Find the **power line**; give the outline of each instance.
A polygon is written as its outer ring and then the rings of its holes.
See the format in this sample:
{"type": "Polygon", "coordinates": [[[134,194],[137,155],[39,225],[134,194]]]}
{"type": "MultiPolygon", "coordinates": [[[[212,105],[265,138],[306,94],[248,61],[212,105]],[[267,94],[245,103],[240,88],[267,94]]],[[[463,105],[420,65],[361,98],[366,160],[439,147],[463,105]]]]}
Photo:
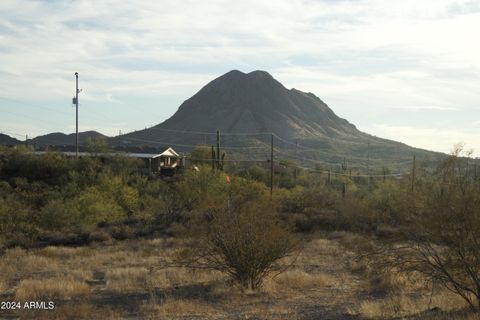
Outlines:
{"type": "MultiPolygon", "coordinates": [[[[260,162],[264,163],[268,160],[262,159],[254,159],[250,160],[244,159],[225,159],[221,161],[228,162],[260,162]]],[[[190,160],[191,161],[202,161],[206,162],[217,161],[217,159],[215,158],[203,159],[197,158],[185,157],[185,158],[190,160]]]]}
{"type": "MultiPolygon", "coordinates": [[[[71,113],[69,112],[58,110],[54,108],[42,105],[37,105],[29,103],[24,102],[19,100],[3,97],[0,97],[0,99],[12,102],[12,103],[19,104],[24,106],[33,108],[38,109],[42,109],[49,110],[55,113],[65,115],[71,116],[71,113]]],[[[97,120],[100,118],[90,115],[91,113],[95,114],[99,116],[103,119],[108,118],[108,116],[97,112],[95,111],[88,110],[89,114],[87,114],[83,115],[83,117],[86,117],[93,120],[97,120]]],[[[79,104],[80,107],[83,104],[79,104]]]]}
{"type": "MultiPolygon", "coordinates": [[[[199,146],[197,145],[183,144],[167,142],[163,141],[153,140],[142,139],[138,138],[126,137],[122,136],[121,139],[131,140],[143,142],[153,143],[166,145],[170,145],[184,147],[192,147],[194,148],[199,146]]],[[[261,146],[243,147],[238,146],[238,147],[233,146],[231,147],[222,147],[222,149],[242,150],[247,149],[265,149],[265,146],[261,146]]]]}
{"type": "MultiPolygon", "coordinates": [[[[17,116],[24,118],[28,118],[37,121],[39,121],[40,119],[38,118],[23,114],[9,111],[10,110],[2,110],[2,112],[4,112],[17,116]]],[[[60,126],[60,124],[59,123],[55,123],[49,120],[41,120],[43,122],[55,125],[56,126],[60,126]]]]}

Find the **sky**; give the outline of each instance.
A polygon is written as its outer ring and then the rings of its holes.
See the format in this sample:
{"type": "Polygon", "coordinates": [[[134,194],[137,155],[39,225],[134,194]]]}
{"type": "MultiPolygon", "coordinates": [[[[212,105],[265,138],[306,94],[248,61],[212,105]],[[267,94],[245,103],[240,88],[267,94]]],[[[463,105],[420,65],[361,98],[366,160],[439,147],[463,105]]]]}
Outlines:
{"type": "Polygon", "coordinates": [[[445,152],[451,151],[454,144],[461,142],[479,158],[480,148],[480,0],[401,0],[308,0],[178,1],[174,0],[150,1],[47,1],[1,0],[0,5],[0,132],[22,139],[56,131],[69,133],[75,131],[75,109],[71,106],[75,90],[75,72],[79,72],[80,131],[95,130],[111,136],[158,124],[170,117],[184,100],[188,99],[211,80],[233,69],[244,71],[265,70],[287,87],[314,93],[330,106],[335,113],[370,134],[403,142],[416,147],[445,152]]]}

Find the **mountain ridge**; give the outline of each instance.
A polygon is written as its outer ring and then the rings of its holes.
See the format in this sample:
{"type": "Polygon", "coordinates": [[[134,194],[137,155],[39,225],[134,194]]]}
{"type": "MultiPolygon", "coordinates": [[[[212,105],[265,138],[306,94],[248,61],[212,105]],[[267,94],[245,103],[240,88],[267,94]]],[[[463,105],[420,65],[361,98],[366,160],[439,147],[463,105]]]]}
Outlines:
{"type": "MultiPolygon", "coordinates": [[[[132,132],[119,136],[108,138],[109,145],[119,148],[158,148],[172,146],[181,151],[190,151],[196,145],[216,145],[216,131],[221,133],[221,146],[231,154],[235,153],[235,159],[265,159],[269,157],[270,134],[275,135],[275,158],[294,160],[308,166],[316,165],[320,162],[326,165],[343,163],[348,159],[360,168],[368,168],[372,165],[394,167],[396,162],[408,163],[415,153],[418,159],[429,159],[438,160],[446,155],[441,153],[412,147],[400,142],[380,138],[358,130],[355,125],[340,117],[317,95],[294,88],[288,89],[266,71],[258,70],[247,73],[237,70],[232,70],[209,82],[179,106],[177,111],[169,118],[153,127],[132,132]]],[[[37,146],[56,145],[74,145],[74,134],[66,134],[57,132],[31,139],[37,146]]],[[[86,136],[107,137],[95,131],[80,133],[80,145],[84,144],[86,136]]]]}
{"type": "Polygon", "coordinates": [[[359,165],[367,167],[376,158],[383,160],[378,163],[387,164],[399,159],[403,161],[409,160],[414,153],[423,158],[440,158],[443,154],[411,147],[403,143],[380,138],[358,130],[355,125],[340,117],[317,95],[294,88],[288,89],[266,71],[257,70],[247,73],[236,70],[232,70],[210,81],[191,97],[183,102],[172,116],[161,123],[150,128],[133,132],[120,137],[121,143],[132,143],[152,145],[168,142],[187,150],[198,144],[215,144],[215,135],[208,135],[168,132],[170,130],[215,133],[218,129],[222,135],[222,144],[227,147],[269,146],[268,137],[254,137],[255,133],[269,132],[290,142],[290,146],[278,139],[275,146],[281,149],[292,148],[292,142],[296,141],[305,148],[319,149],[317,153],[313,152],[307,156],[320,161],[339,163],[343,158],[359,159],[359,165]],[[253,138],[241,138],[241,133],[251,133],[253,138]]]}
{"type": "MultiPolygon", "coordinates": [[[[49,134],[41,135],[29,140],[29,142],[34,143],[37,147],[61,145],[75,145],[75,133],[66,134],[61,132],[54,132],[49,134]]],[[[79,132],[79,144],[84,145],[87,138],[103,138],[108,139],[108,137],[104,135],[99,132],[92,130],[87,131],[79,132]]]]}

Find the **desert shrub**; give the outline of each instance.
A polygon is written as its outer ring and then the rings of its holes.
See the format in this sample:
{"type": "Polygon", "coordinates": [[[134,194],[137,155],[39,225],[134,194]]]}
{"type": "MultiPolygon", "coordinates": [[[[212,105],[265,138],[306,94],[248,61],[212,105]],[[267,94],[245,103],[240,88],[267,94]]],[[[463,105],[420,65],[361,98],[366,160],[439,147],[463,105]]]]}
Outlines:
{"type": "Polygon", "coordinates": [[[308,187],[298,186],[283,194],[283,195],[279,200],[282,211],[292,213],[304,213],[310,209],[333,209],[339,198],[338,195],[324,186],[314,186],[308,187]]]}
{"type": "Polygon", "coordinates": [[[238,188],[238,192],[232,194],[232,205],[212,211],[207,217],[198,217],[192,221],[188,234],[190,241],[189,248],[182,252],[180,260],[184,265],[192,267],[213,269],[226,273],[245,288],[255,289],[260,286],[264,277],[271,271],[276,269],[275,262],[293,252],[296,242],[289,229],[279,218],[276,211],[269,201],[263,195],[254,190],[266,187],[246,182],[238,188]]]}
{"type": "Polygon", "coordinates": [[[43,228],[50,229],[54,229],[63,227],[75,223],[78,219],[79,215],[79,208],[75,205],[73,201],[55,200],[50,202],[42,208],[41,213],[41,224],[43,228]]]}
{"type": "Polygon", "coordinates": [[[138,209],[139,205],[139,197],[138,190],[127,185],[126,181],[120,177],[116,176],[104,175],[100,181],[100,184],[95,188],[107,198],[113,199],[125,212],[131,214],[138,209]]]}
{"type": "Polygon", "coordinates": [[[278,176],[278,181],[277,185],[282,188],[292,188],[294,187],[296,183],[295,172],[296,164],[292,161],[288,160],[284,160],[280,162],[281,169],[282,167],[278,176]]]}
{"type": "Polygon", "coordinates": [[[348,197],[338,202],[337,207],[336,225],[337,229],[364,232],[372,232],[381,221],[381,217],[377,211],[371,209],[364,199],[356,197],[348,197]]]}
{"type": "Polygon", "coordinates": [[[12,192],[12,189],[8,182],[4,181],[0,181],[0,198],[6,197],[6,196],[12,192]]]}
{"type": "Polygon", "coordinates": [[[210,167],[206,166],[201,166],[199,170],[189,170],[185,172],[183,179],[176,183],[171,191],[170,195],[176,206],[181,206],[185,210],[205,211],[212,207],[224,202],[227,196],[226,190],[227,186],[225,175],[222,171],[212,171],[210,167]]]}
{"type": "Polygon", "coordinates": [[[247,179],[251,179],[257,181],[262,182],[267,185],[268,183],[269,185],[269,171],[257,165],[252,165],[245,169],[240,172],[239,175],[240,176],[247,179]]]}
{"type": "Polygon", "coordinates": [[[92,154],[96,155],[100,153],[104,153],[110,150],[109,149],[108,143],[106,138],[102,137],[98,137],[92,136],[94,137],[87,137],[85,141],[85,147],[86,151],[92,154]]]}
{"type": "Polygon", "coordinates": [[[204,165],[206,166],[211,165],[212,154],[211,150],[211,146],[205,145],[197,145],[191,152],[190,156],[192,160],[192,164],[193,163],[197,165],[204,165]]]}
{"type": "Polygon", "coordinates": [[[314,223],[310,217],[304,214],[294,214],[293,217],[295,226],[295,230],[299,232],[308,232],[312,231],[314,227],[314,223]]]}
{"type": "Polygon", "coordinates": [[[444,162],[436,174],[437,181],[423,182],[410,191],[410,211],[405,223],[405,227],[401,236],[402,245],[395,244],[382,249],[383,262],[388,267],[394,267],[402,270],[419,272],[463,298],[474,311],[480,311],[480,243],[478,239],[480,232],[480,183],[467,174],[467,170],[461,165],[466,162],[459,155],[460,149],[444,162]]]}
{"type": "Polygon", "coordinates": [[[396,181],[390,180],[386,180],[385,182],[381,182],[376,185],[374,190],[366,196],[365,202],[366,201],[371,210],[376,211],[379,217],[381,217],[382,222],[397,225],[402,222],[408,209],[409,196],[408,191],[408,187],[396,181]]]}
{"type": "Polygon", "coordinates": [[[42,156],[35,155],[16,151],[9,151],[3,158],[0,174],[0,178],[7,180],[13,177],[19,177],[27,179],[29,181],[41,181],[51,185],[60,185],[66,182],[68,177],[68,172],[71,168],[71,162],[66,160],[60,153],[49,152],[42,156]]]}
{"type": "Polygon", "coordinates": [[[127,218],[127,214],[122,208],[120,204],[116,202],[114,198],[109,197],[108,193],[100,193],[95,187],[90,187],[83,191],[78,198],[72,200],[79,210],[78,215],[79,213],[78,221],[83,224],[88,225],[94,225],[100,222],[104,222],[108,221],[113,222],[127,218]]]}
{"type": "Polygon", "coordinates": [[[0,235],[5,236],[10,236],[13,234],[17,234],[34,235],[36,232],[36,220],[32,217],[34,217],[32,210],[12,195],[10,195],[5,198],[0,198],[0,235]]]}
{"type": "Polygon", "coordinates": [[[137,173],[139,168],[143,165],[142,160],[136,158],[118,155],[116,156],[112,156],[104,158],[104,164],[103,166],[105,171],[112,175],[117,175],[121,176],[125,178],[137,173]]]}
{"type": "Polygon", "coordinates": [[[63,200],[56,200],[49,203],[42,209],[41,214],[42,219],[40,225],[47,229],[53,229],[68,226],[93,226],[101,222],[112,222],[119,221],[126,218],[127,214],[115,200],[106,193],[99,192],[98,188],[90,187],[83,191],[76,197],[63,200]]]}

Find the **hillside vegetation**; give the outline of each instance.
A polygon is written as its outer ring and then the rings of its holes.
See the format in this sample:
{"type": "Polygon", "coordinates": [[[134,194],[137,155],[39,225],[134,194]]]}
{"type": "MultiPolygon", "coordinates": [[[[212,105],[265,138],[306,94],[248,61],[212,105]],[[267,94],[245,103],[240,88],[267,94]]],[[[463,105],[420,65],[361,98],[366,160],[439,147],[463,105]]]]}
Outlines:
{"type": "MultiPolygon", "coordinates": [[[[474,161],[461,157],[459,148],[433,173],[418,167],[414,177],[368,179],[363,177],[325,176],[291,167],[275,174],[273,195],[269,196],[269,172],[260,166],[238,167],[226,165],[223,172],[199,161],[170,182],[140,174],[140,162],[123,156],[67,158],[55,152],[36,155],[20,149],[4,149],[0,156],[0,263],[5,276],[0,281],[0,294],[19,299],[53,299],[59,303],[58,318],[66,318],[74,312],[87,318],[101,311],[106,317],[125,316],[160,318],[186,318],[193,313],[201,318],[228,318],[237,314],[280,319],[350,318],[357,317],[381,319],[410,316],[429,318],[471,317],[480,310],[480,247],[477,240],[480,233],[480,181],[474,161]],[[70,268],[79,260],[84,264],[76,273],[70,268]],[[129,294],[135,294],[137,303],[128,299],[129,294]],[[273,311],[269,314],[264,307],[270,303],[273,311]],[[281,311],[281,300],[288,306],[281,311]],[[336,291],[338,298],[328,299],[336,291]]],[[[31,315],[48,316],[46,312],[31,315]]]]}

